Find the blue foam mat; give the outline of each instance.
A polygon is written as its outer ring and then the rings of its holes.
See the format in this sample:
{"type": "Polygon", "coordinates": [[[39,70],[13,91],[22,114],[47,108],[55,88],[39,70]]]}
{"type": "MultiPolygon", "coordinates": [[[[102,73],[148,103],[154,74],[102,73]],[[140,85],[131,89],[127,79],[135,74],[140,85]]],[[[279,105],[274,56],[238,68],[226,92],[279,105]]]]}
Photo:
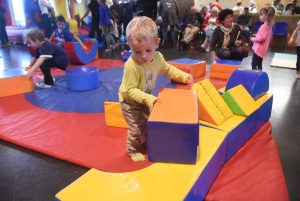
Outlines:
{"type": "MultiPolygon", "coordinates": [[[[88,91],[73,91],[68,89],[67,86],[65,75],[55,76],[55,85],[48,89],[42,89],[35,87],[35,92],[29,93],[24,94],[25,99],[32,104],[38,107],[49,110],[64,112],[89,113],[104,113],[104,101],[115,102],[119,102],[118,93],[119,87],[121,83],[123,74],[123,67],[116,67],[108,69],[99,69],[99,77],[102,84],[96,89],[88,91]]],[[[153,91],[153,95],[157,96],[161,88],[176,88],[176,85],[172,84],[171,83],[169,78],[163,75],[158,75],[156,82],[157,84],[155,90],[153,91]]]]}

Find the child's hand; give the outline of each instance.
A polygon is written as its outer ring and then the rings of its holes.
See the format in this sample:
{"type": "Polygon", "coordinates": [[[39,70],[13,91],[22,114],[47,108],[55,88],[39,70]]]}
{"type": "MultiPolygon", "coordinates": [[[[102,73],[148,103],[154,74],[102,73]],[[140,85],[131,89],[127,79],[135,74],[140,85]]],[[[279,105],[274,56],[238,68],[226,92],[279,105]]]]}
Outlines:
{"type": "Polygon", "coordinates": [[[31,78],[34,72],[34,69],[30,68],[29,70],[28,68],[28,73],[26,74],[26,78],[29,79],[31,78]]]}
{"type": "Polygon", "coordinates": [[[291,38],[288,43],[289,46],[292,45],[293,41],[294,42],[293,38],[291,38]]]}
{"type": "Polygon", "coordinates": [[[155,102],[152,102],[154,103],[150,105],[149,108],[150,112],[152,112],[154,105],[157,101],[160,101],[160,98],[156,98],[155,102]]]}
{"type": "Polygon", "coordinates": [[[189,75],[186,81],[190,88],[191,86],[192,88],[192,86],[194,82],[193,76],[191,75],[189,75]]]}
{"type": "Polygon", "coordinates": [[[82,48],[86,53],[88,50],[88,48],[84,45],[83,44],[82,48]]]}
{"type": "Polygon", "coordinates": [[[252,37],[249,39],[253,42],[254,41],[254,37],[252,37]]]}
{"type": "Polygon", "coordinates": [[[256,37],[257,34],[252,34],[252,37],[256,37]]]}
{"type": "Polygon", "coordinates": [[[213,62],[217,60],[221,60],[220,59],[217,55],[212,55],[213,62]]]}
{"type": "Polygon", "coordinates": [[[27,71],[32,67],[30,66],[29,66],[24,69],[27,71]]]}
{"type": "Polygon", "coordinates": [[[48,38],[44,38],[44,42],[45,41],[49,42],[49,39],[48,38]]]}

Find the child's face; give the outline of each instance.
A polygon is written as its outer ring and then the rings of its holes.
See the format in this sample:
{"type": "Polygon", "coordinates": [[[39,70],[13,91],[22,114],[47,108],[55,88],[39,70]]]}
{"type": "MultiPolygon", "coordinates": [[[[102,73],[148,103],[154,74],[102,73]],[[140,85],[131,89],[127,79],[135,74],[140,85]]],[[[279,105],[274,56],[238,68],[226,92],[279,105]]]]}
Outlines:
{"type": "Polygon", "coordinates": [[[32,40],[28,37],[27,39],[27,43],[33,48],[36,49],[40,47],[41,46],[41,42],[39,40],[35,39],[34,41],[32,40]]]}
{"type": "Polygon", "coordinates": [[[260,20],[263,22],[265,22],[267,18],[267,15],[262,11],[260,14],[260,20]]]}
{"type": "Polygon", "coordinates": [[[58,20],[57,25],[60,30],[62,30],[65,26],[65,22],[59,22],[58,20]]]}
{"type": "Polygon", "coordinates": [[[136,41],[138,40],[133,39],[127,42],[132,51],[132,53],[134,57],[138,62],[142,64],[146,64],[150,63],[153,59],[155,54],[155,52],[159,45],[160,40],[159,38],[155,40],[153,39],[143,40],[140,42],[136,41]]]}

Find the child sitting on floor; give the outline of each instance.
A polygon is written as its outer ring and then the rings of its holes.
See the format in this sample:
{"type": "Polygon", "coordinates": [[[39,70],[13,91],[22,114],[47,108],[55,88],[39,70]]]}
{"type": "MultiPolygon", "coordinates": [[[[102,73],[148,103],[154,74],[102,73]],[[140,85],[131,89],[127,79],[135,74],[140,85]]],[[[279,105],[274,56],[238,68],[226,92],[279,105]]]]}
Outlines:
{"type": "Polygon", "coordinates": [[[65,24],[66,22],[64,17],[62,16],[58,16],[56,22],[57,20],[57,26],[58,28],[54,31],[49,40],[52,41],[53,37],[56,39],[57,46],[58,45],[63,47],[64,42],[71,42],[73,38],[78,42],[79,42],[81,46],[84,51],[87,51],[88,49],[77,36],[73,34],[68,30],[65,28],[65,24]]]}
{"type": "Polygon", "coordinates": [[[152,93],[155,87],[155,82],[159,72],[169,77],[187,83],[192,86],[194,77],[168,64],[161,53],[155,50],[159,47],[160,40],[158,36],[157,26],[153,20],[147,17],[138,17],[131,20],[126,29],[127,43],[132,51],[132,54],[125,64],[124,68],[124,72],[121,85],[119,91],[119,99],[123,115],[128,126],[127,147],[126,151],[133,161],[143,161],[145,158],[140,149],[142,144],[146,142],[146,136],[145,132],[146,128],[146,124],[154,103],[158,99],[152,93]]]}
{"type": "Polygon", "coordinates": [[[67,53],[64,49],[57,45],[50,42],[46,41],[44,35],[40,30],[34,29],[29,32],[27,36],[27,40],[29,45],[36,50],[35,56],[32,59],[28,67],[26,68],[28,72],[26,76],[28,79],[31,78],[35,70],[39,67],[44,75],[44,83],[35,83],[40,88],[50,88],[54,83],[53,77],[52,77],[50,69],[54,67],[65,71],[69,63],[69,57],[67,53]]]}

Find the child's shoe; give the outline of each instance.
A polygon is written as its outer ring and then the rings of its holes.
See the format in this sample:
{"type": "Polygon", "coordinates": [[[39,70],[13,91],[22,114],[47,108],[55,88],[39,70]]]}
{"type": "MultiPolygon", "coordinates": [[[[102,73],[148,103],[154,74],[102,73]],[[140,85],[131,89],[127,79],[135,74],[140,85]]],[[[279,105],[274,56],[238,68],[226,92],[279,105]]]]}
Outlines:
{"type": "Polygon", "coordinates": [[[205,52],[209,52],[210,50],[209,46],[205,48],[205,52]]]}
{"type": "Polygon", "coordinates": [[[300,79],[300,74],[296,74],[295,78],[298,79],[300,79]]]}
{"type": "Polygon", "coordinates": [[[44,83],[36,83],[36,86],[40,88],[51,88],[51,85],[48,85],[44,83]]]}

